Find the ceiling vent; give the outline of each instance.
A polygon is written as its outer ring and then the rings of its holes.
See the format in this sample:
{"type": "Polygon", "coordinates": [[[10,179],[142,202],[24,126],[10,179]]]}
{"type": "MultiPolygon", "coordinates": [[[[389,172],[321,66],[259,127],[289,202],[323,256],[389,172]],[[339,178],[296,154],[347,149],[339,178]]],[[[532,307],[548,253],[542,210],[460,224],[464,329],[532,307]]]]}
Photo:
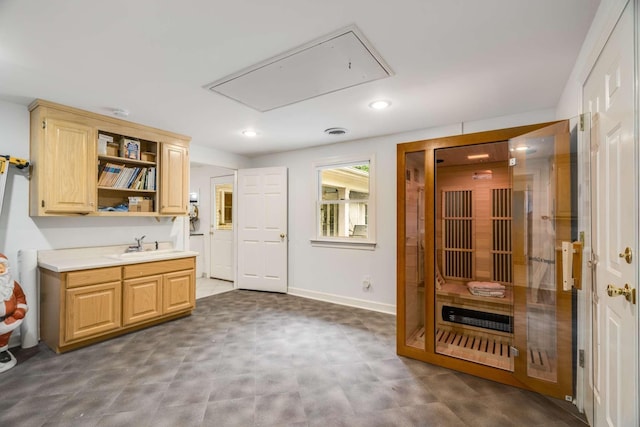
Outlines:
{"type": "Polygon", "coordinates": [[[291,50],[204,86],[207,89],[230,98],[259,111],[264,112],[326,94],[394,75],[389,67],[356,27],[353,25],[291,50]]]}

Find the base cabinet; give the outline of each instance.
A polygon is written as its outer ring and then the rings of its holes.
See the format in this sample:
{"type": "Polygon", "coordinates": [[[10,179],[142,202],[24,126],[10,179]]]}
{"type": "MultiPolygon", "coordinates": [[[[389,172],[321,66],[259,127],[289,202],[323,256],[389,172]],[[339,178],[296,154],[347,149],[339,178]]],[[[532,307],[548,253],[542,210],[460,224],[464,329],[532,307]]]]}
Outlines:
{"type": "MultiPolygon", "coordinates": [[[[123,281],[123,305],[124,309],[123,318],[123,325],[130,325],[142,322],[165,315],[191,310],[195,305],[195,272],[193,267],[185,270],[170,273],[147,276],[123,281]]],[[[152,266],[157,271],[164,271],[164,266],[152,266]]],[[[129,274],[135,274],[135,268],[129,269],[129,274]]],[[[144,270],[148,265],[139,264],[144,270]]],[[[180,267],[192,267],[185,263],[180,267]]]]}
{"type": "Polygon", "coordinates": [[[59,273],[40,268],[41,304],[41,340],[58,353],[81,347],[138,329],[187,315],[195,308],[195,257],[185,258],[59,273]]]}

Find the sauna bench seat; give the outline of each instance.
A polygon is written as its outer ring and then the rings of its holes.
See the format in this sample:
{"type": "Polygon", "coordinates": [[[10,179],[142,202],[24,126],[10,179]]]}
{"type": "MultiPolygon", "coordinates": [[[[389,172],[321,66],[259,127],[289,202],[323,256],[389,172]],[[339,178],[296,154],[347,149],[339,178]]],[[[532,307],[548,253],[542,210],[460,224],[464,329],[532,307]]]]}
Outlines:
{"type": "Polygon", "coordinates": [[[507,329],[496,329],[488,325],[497,322],[504,324],[512,324],[513,308],[512,290],[508,286],[504,298],[477,296],[471,294],[465,284],[457,283],[446,283],[436,293],[436,325],[438,330],[460,332],[475,337],[494,337],[500,341],[508,342],[513,333],[507,329]],[[471,311],[469,312],[458,312],[457,315],[464,317],[455,321],[451,318],[452,312],[459,309],[471,311]],[[502,316],[502,321],[493,317],[502,316]],[[466,317],[472,319],[466,322],[466,317]]]}
{"type": "Polygon", "coordinates": [[[510,286],[506,286],[505,294],[504,298],[479,296],[472,295],[465,284],[451,283],[445,283],[441,288],[436,290],[436,294],[439,296],[446,296],[466,302],[473,306],[475,301],[478,305],[488,303],[509,306],[513,305],[512,298],[512,292],[510,286]]]}

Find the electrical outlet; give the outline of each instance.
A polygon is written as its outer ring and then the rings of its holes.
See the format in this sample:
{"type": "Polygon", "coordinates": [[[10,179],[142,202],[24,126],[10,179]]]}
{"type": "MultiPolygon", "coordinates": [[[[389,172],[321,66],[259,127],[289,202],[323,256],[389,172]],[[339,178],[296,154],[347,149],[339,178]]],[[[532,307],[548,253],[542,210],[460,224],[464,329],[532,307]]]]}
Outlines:
{"type": "Polygon", "coordinates": [[[370,276],[366,275],[363,278],[362,282],[362,286],[364,291],[367,291],[371,289],[371,280],[370,276]]]}

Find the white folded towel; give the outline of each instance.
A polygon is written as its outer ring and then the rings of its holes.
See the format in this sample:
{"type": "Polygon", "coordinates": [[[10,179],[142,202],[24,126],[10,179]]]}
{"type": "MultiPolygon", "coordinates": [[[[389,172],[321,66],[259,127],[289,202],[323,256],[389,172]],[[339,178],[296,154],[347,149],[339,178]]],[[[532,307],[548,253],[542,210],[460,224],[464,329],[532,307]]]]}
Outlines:
{"type": "Polygon", "coordinates": [[[472,295],[484,297],[491,297],[504,298],[505,295],[505,291],[490,291],[476,290],[470,289],[470,292],[472,295]]]}
{"type": "Polygon", "coordinates": [[[499,283],[495,282],[472,281],[467,283],[467,287],[470,289],[496,290],[502,290],[506,289],[505,286],[499,283]]]}

